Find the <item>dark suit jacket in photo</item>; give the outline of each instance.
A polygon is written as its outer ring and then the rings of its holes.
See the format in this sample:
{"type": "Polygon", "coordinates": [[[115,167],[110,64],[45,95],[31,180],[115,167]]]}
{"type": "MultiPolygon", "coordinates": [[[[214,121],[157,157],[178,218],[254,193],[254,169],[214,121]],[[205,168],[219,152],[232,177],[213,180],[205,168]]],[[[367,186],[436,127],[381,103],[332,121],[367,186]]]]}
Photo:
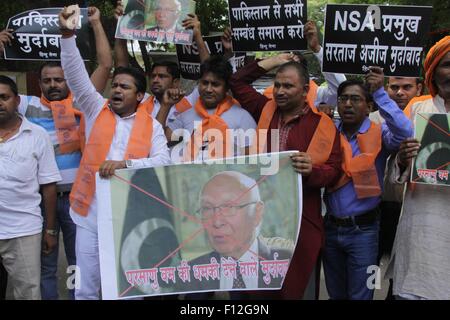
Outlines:
{"type": "MultiPolygon", "coordinates": [[[[203,279],[200,281],[194,277],[193,265],[211,264],[211,258],[215,258],[219,265],[221,262],[221,256],[217,251],[213,251],[204,255],[194,259],[189,262],[190,268],[190,282],[183,283],[180,279],[177,279],[179,289],[185,291],[211,291],[220,290],[220,279],[209,280],[203,279]]],[[[258,263],[258,288],[274,288],[272,289],[280,288],[283,280],[281,277],[271,278],[271,282],[267,285],[263,280],[264,274],[260,262],[266,260],[274,260],[274,253],[278,254],[277,260],[290,259],[293,253],[292,251],[282,248],[273,248],[269,247],[258,238],[258,257],[259,255],[258,263]]],[[[247,290],[255,290],[255,288],[250,288],[247,290]]],[[[237,265],[237,272],[239,269],[239,265],[237,265]]]]}

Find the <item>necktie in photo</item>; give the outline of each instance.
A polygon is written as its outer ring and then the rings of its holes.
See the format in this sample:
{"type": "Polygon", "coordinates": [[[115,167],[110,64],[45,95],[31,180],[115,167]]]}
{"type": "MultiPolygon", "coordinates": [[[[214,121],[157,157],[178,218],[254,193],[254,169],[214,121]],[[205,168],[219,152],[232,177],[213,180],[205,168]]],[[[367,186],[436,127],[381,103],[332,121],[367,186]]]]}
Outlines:
{"type": "Polygon", "coordinates": [[[236,278],[233,279],[233,289],[246,288],[245,284],[243,280],[242,275],[240,272],[240,268],[238,267],[237,266],[236,273],[236,278]]]}

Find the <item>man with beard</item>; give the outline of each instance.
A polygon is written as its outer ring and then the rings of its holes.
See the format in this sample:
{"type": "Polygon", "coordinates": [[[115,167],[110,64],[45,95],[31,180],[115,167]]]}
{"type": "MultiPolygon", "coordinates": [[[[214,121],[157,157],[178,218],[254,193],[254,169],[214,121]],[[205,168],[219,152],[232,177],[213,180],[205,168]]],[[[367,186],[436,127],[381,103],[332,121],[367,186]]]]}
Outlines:
{"type": "MultiPolygon", "coordinates": [[[[401,184],[406,183],[406,190],[404,195],[402,213],[397,230],[391,260],[385,276],[393,278],[393,295],[401,299],[413,299],[417,300],[428,299],[450,299],[450,288],[448,281],[450,274],[450,257],[448,246],[450,239],[450,216],[448,212],[448,200],[450,196],[450,189],[445,186],[426,184],[409,183],[411,172],[411,160],[418,155],[420,144],[415,138],[409,138],[402,142],[397,158],[397,164],[391,176],[392,181],[401,184]]],[[[439,113],[448,114],[450,110],[450,36],[446,36],[434,45],[428,53],[424,63],[425,83],[431,95],[414,98],[405,109],[405,113],[414,123],[417,113],[439,113]]],[[[448,170],[448,164],[442,163],[434,163],[431,158],[428,164],[435,169],[448,170]]],[[[437,125],[442,130],[448,132],[450,124],[444,122],[437,125]]],[[[425,130],[437,129],[431,118],[425,130]]],[[[443,138],[446,144],[449,144],[449,138],[444,133],[443,138]]]]}

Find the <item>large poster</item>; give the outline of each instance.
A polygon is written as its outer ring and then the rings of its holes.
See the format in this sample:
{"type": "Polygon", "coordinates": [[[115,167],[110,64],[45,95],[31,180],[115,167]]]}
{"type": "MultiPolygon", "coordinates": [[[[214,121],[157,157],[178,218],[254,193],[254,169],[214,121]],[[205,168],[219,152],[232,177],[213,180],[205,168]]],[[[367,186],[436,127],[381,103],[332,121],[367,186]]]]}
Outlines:
{"type": "Polygon", "coordinates": [[[421,144],[417,155],[413,162],[413,166],[411,174],[411,182],[439,185],[450,186],[449,174],[450,170],[450,114],[446,113],[417,113],[415,123],[415,137],[421,144]]]}
{"type": "Polygon", "coordinates": [[[282,1],[272,0],[253,0],[249,1],[235,0],[229,0],[229,16],[233,37],[232,41],[233,51],[237,52],[242,51],[272,51],[295,50],[303,50],[307,49],[307,42],[304,36],[304,25],[307,20],[307,4],[306,0],[286,0],[282,1]]]}
{"type": "MultiPolygon", "coordinates": [[[[177,56],[179,63],[182,77],[186,79],[197,80],[200,78],[200,58],[197,45],[194,41],[192,45],[176,45],[177,56]]],[[[203,39],[210,55],[223,55],[223,48],[221,38],[221,36],[204,36],[203,39]]],[[[234,64],[235,68],[238,69],[244,65],[246,54],[244,53],[234,53],[234,55],[230,62],[234,64]]]]}
{"type": "Polygon", "coordinates": [[[302,209],[302,179],[293,169],[290,160],[291,152],[270,154],[277,162],[278,168],[269,175],[262,168],[268,164],[257,156],[241,157],[230,163],[186,164],[135,170],[128,169],[117,171],[115,176],[108,180],[97,178],[99,242],[102,295],[104,299],[112,299],[206,291],[260,290],[281,288],[288,269],[299,234],[302,209]]]}
{"type": "Polygon", "coordinates": [[[355,74],[365,74],[370,66],[378,66],[383,67],[385,76],[396,76],[419,77],[425,41],[429,30],[432,8],[428,7],[365,5],[341,5],[327,4],[325,25],[324,42],[323,71],[328,72],[355,74]]]}
{"type": "MultiPolygon", "coordinates": [[[[59,28],[59,22],[58,15],[63,8],[45,8],[41,9],[36,9],[20,13],[10,18],[6,29],[12,29],[14,38],[11,41],[11,46],[6,45],[4,51],[5,59],[18,60],[60,60],[60,42],[61,34],[59,28]]],[[[90,37],[88,17],[86,8],[81,8],[80,17],[80,21],[77,27],[76,36],[77,45],[84,60],[89,60],[91,56],[89,41],[90,37]]]]}
{"type": "Polygon", "coordinates": [[[188,13],[195,13],[195,2],[192,0],[129,0],[124,2],[124,15],[118,20],[115,36],[117,38],[130,39],[142,41],[149,41],[161,43],[192,44],[193,32],[191,29],[187,30],[182,27],[182,21],[186,18],[188,13]]]}

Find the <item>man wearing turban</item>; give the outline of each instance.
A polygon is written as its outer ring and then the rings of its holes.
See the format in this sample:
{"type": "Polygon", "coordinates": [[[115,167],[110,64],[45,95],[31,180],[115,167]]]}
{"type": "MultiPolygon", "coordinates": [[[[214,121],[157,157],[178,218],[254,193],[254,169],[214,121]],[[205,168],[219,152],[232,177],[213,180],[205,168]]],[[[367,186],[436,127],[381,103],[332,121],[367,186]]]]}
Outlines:
{"type": "MultiPolygon", "coordinates": [[[[450,215],[448,210],[450,194],[450,187],[435,184],[405,183],[410,179],[411,161],[416,156],[420,158],[425,145],[429,132],[439,126],[441,132],[439,143],[442,147],[435,152],[444,153],[445,163],[436,163],[436,158],[431,153],[426,162],[427,167],[448,172],[450,168],[449,164],[445,162],[450,152],[449,122],[448,117],[436,116],[431,116],[425,129],[421,145],[415,138],[409,138],[402,142],[396,161],[396,167],[391,177],[393,182],[406,184],[402,212],[398,227],[391,259],[386,275],[394,279],[393,294],[400,299],[450,299],[450,215]]],[[[411,100],[404,112],[415,123],[416,113],[450,113],[450,36],[446,36],[434,45],[428,53],[424,63],[425,79],[430,95],[418,97],[411,100]]]]}

